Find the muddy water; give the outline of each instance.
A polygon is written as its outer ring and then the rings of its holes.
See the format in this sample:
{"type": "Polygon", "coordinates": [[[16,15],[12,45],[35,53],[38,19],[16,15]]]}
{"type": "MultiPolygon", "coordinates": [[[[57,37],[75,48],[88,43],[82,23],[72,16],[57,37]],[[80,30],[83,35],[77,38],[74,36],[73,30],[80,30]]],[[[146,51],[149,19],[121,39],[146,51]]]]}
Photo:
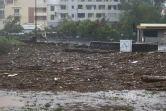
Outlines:
{"type": "Polygon", "coordinates": [[[28,110],[35,111],[41,111],[50,110],[48,111],[57,110],[68,110],[72,111],[79,110],[88,110],[86,111],[93,110],[98,111],[111,110],[115,110],[138,111],[166,111],[166,92],[148,91],[143,90],[139,90],[135,91],[136,90],[127,91],[129,90],[117,91],[98,92],[92,93],[66,92],[33,92],[13,91],[1,90],[0,93],[0,110],[9,110],[14,111],[12,110],[19,111],[17,110],[26,111],[24,110],[30,111],[28,110]]]}

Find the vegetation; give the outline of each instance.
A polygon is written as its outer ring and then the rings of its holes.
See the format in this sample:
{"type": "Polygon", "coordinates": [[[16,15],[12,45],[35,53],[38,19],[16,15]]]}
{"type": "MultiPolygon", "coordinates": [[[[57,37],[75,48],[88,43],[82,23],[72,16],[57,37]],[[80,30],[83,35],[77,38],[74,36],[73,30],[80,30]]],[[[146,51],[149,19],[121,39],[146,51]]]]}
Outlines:
{"type": "Polygon", "coordinates": [[[161,14],[163,7],[162,2],[163,4],[165,0],[154,0],[154,2],[151,1],[153,0],[131,0],[128,2],[122,2],[121,7],[121,9],[123,12],[122,16],[120,18],[120,23],[122,26],[119,31],[129,33],[133,32],[132,31],[132,27],[133,29],[132,25],[134,22],[137,26],[138,25],[141,23],[159,23],[163,22],[164,23],[166,19],[164,20],[165,16],[164,18],[162,14],[161,16],[161,14]]]}
{"type": "Polygon", "coordinates": [[[79,21],[74,21],[70,19],[65,19],[58,25],[60,26],[55,27],[51,26],[48,30],[46,27],[46,30],[50,32],[51,31],[53,32],[54,31],[58,32],[59,36],[70,38],[76,38],[74,37],[79,36],[81,38],[89,38],[97,40],[105,40],[109,38],[109,39],[114,38],[116,34],[116,30],[114,28],[113,29],[111,25],[107,23],[107,21],[103,18],[104,19],[93,21],[92,21],[88,19],[89,20],[79,21]]]}
{"type": "Polygon", "coordinates": [[[18,16],[10,16],[12,15],[8,16],[6,20],[5,21],[5,25],[3,31],[7,32],[8,33],[18,33],[22,31],[23,29],[24,28],[20,25],[19,21],[20,23],[20,17],[18,16]]]}
{"type": "Polygon", "coordinates": [[[12,38],[13,37],[8,37],[0,36],[0,42],[4,43],[8,45],[16,45],[21,43],[21,42],[12,38]]]}
{"type": "Polygon", "coordinates": [[[8,48],[12,45],[20,44],[21,42],[18,41],[10,37],[6,37],[0,36],[0,55],[1,55],[7,52],[8,48]]]}

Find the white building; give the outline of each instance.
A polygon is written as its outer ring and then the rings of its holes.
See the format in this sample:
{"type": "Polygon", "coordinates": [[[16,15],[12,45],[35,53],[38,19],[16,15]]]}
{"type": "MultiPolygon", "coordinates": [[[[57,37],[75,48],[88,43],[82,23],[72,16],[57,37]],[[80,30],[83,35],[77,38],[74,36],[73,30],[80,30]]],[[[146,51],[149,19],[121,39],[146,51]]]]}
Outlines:
{"type": "Polygon", "coordinates": [[[48,26],[53,25],[53,26],[57,26],[60,21],[64,18],[66,18],[69,16],[75,21],[80,20],[84,20],[89,19],[93,21],[93,20],[100,19],[104,17],[105,17],[108,22],[117,22],[119,19],[119,15],[121,14],[120,10],[117,9],[119,8],[118,5],[120,4],[120,0],[47,0],[47,22],[48,26]]]}

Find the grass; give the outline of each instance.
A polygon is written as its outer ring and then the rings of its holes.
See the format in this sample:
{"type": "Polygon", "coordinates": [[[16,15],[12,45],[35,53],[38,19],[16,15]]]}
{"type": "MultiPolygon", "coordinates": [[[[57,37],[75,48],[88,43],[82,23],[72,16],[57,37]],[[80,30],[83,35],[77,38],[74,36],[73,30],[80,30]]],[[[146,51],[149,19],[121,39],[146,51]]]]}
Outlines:
{"type": "Polygon", "coordinates": [[[0,36],[0,42],[4,43],[8,45],[14,45],[21,44],[21,42],[17,40],[16,40],[11,37],[0,36]]]}
{"type": "Polygon", "coordinates": [[[0,55],[1,55],[7,52],[10,46],[13,45],[21,44],[21,42],[10,37],[8,37],[0,36],[0,55]]]}

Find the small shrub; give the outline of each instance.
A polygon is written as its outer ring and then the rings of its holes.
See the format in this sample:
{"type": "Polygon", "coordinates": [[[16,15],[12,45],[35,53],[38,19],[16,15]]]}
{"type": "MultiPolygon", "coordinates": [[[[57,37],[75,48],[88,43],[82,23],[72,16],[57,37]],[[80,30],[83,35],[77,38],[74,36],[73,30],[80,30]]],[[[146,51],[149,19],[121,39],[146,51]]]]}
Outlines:
{"type": "Polygon", "coordinates": [[[1,55],[7,52],[7,51],[9,47],[9,45],[5,43],[0,41],[0,55],[1,55]]]}
{"type": "Polygon", "coordinates": [[[8,37],[0,36],[0,55],[1,55],[7,52],[10,46],[13,45],[21,44],[21,42],[12,38],[13,37],[8,37]]]}

